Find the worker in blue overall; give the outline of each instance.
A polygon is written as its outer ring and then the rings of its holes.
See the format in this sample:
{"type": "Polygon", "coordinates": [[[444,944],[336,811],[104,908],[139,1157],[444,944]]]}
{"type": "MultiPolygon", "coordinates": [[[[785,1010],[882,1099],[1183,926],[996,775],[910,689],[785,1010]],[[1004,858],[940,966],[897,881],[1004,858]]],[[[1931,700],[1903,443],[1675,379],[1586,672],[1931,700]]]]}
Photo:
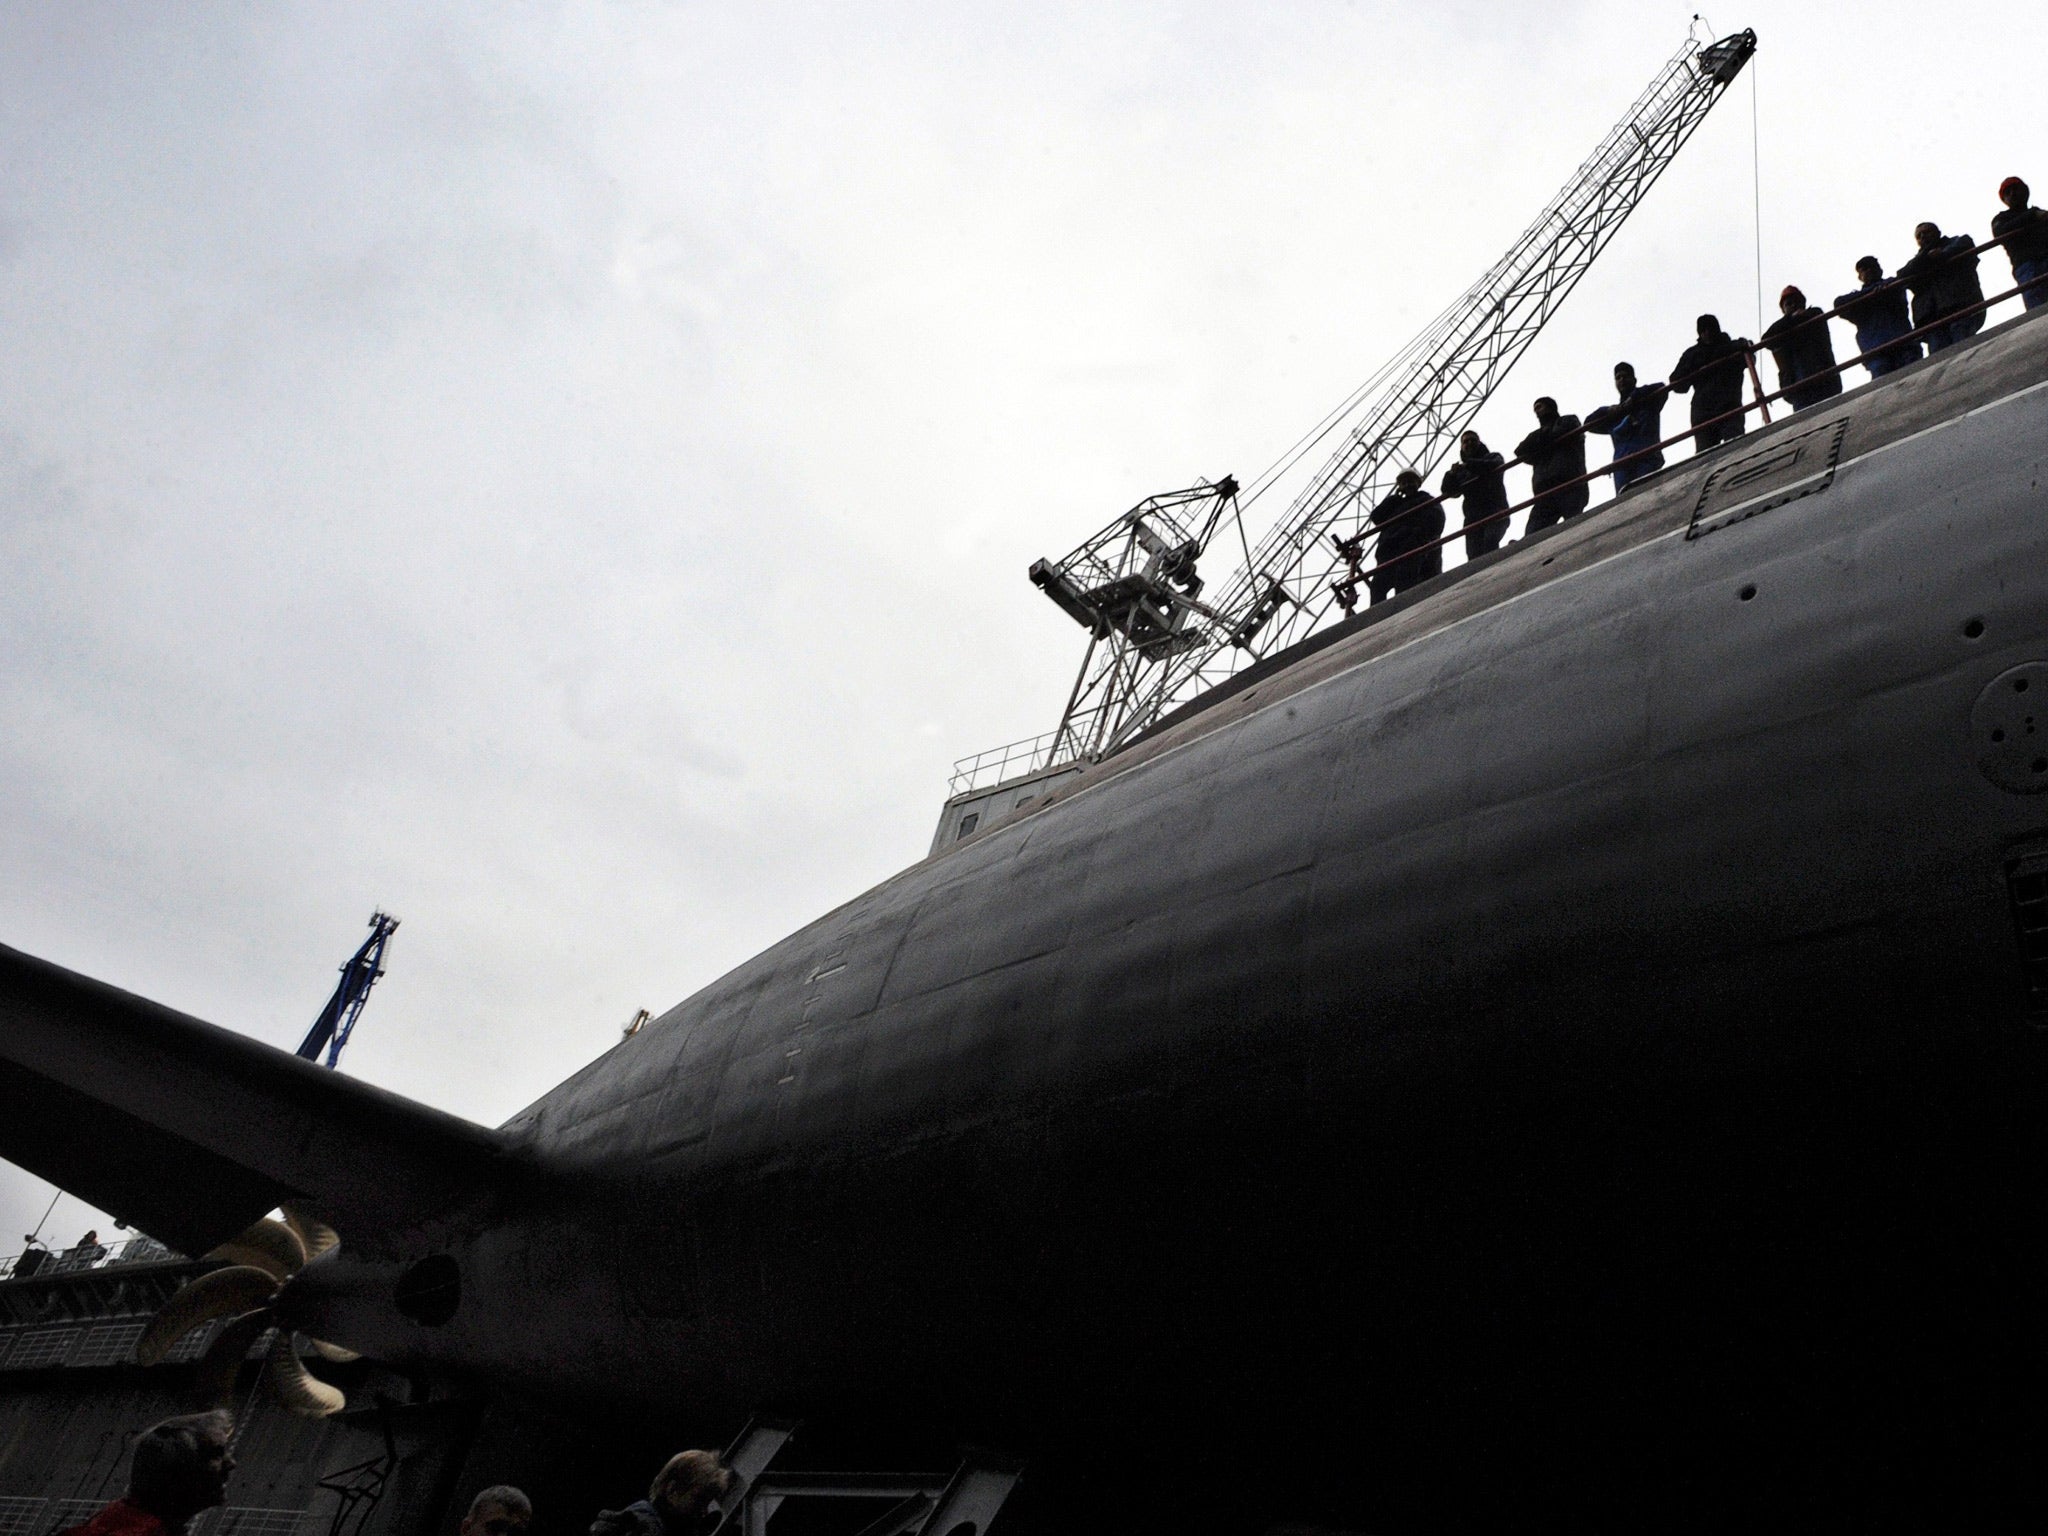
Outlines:
{"type": "Polygon", "coordinates": [[[1656,445],[1662,440],[1661,412],[1669,398],[1669,387],[1663,383],[1639,384],[1631,363],[1617,362],[1613,371],[1618,401],[1591,411],[1585,419],[1585,431],[1611,437],[1613,446],[1611,473],[1617,495],[1631,483],[1664,467],[1665,459],[1656,445]]]}
{"type": "Polygon", "coordinates": [[[1923,355],[1920,340],[1897,341],[1913,329],[1905,286],[1897,277],[1886,279],[1882,265],[1875,256],[1860,257],[1855,268],[1860,285],[1855,291],[1835,297],[1834,305],[1840,316],[1855,327],[1856,343],[1868,374],[1874,379],[1917,360],[1923,355]]]}

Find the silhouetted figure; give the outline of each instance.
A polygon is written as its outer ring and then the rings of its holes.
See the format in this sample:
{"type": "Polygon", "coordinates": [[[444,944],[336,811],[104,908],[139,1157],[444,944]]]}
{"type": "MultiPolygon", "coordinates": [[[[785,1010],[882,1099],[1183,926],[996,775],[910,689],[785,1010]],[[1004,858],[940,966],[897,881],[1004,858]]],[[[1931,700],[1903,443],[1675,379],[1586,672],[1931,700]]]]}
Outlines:
{"type": "Polygon", "coordinates": [[[1897,273],[1912,293],[1912,317],[1915,327],[1935,326],[1925,338],[1930,355],[1975,334],[1984,325],[1984,312],[1980,306],[1984,297],[1977,273],[1979,259],[1974,250],[1975,242],[1969,235],[1944,237],[1936,223],[1924,222],[1914,230],[1919,250],[1897,273]]]}
{"type": "Polygon", "coordinates": [[[2048,211],[2030,206],[2030,188],[2019,176],[2007,177],[1999,186],[1999,195],[2006,208],[1993,218],[1992,237],[2005,239],[2005,250],[2012,267],[2015,286],[2021,287],[2023,304],[2028,310],[2048,303],[2048,211]]]}
{"type": "Polygon", "coordinates": [[[1372,602],[1380,602],[1442,572],[1442,547],[1436,543],[1444,531],[1445,517],[1441,501],[1422,491],[1420,474],[1412,469],[1398,472],[1394,490],[1371,510],[1370,523],[1379,530],[1375,551],[1377,565],[1367,578],[1372,602]]]}
{"type": "Polygon", "coordinates": [[[1692,393],[1690,415],[1697,451],[1702,452],[1746,432],[1746,408],[1743,401],[1743,382],[1754,347],[1748,339],[1729,337],[1714,314],[1703,314],[1696,321],[1697,342],[1686,350],[1671,371],[1669,387],[1674,393],[1692,393]]]}
{"type": "Polygon", "coordinates": [[[1531,467],[1533,502],[1524,534],[1532,534],[1580,512],[1587,506],[1589,494],[1584,478],[1586,471],[1584,426],[1575,414],[1560,414],[1554,398],[1541,396],[1533,404],[1539,426],[1516,446],[1516,456],[1531,467]]]}
{"type": "Polygon", "coordinates": [[[1823,312],[1808,304],[1802,290],[1789,284],[1780,294],[1781,318],[1766,329],[1761,339],[1776,360],[1779,386],[1795,409],[1803,409],[1840,394],[1843,387],[1823,312]]]}
{"type": "Polygon", "coordinates": [[[719,1503],[736,1499],[743,1493],[738,1480],[714,1452],[693,1449],[673,1456],[655,1477],[648,1498],[616,1511],[602,1511],[590,1528],[591,1536],[701,1536],[715,1528],[724,1514],[719,1503]]]}
{"type": "Polygon", "coordinates": [[[1854,326],[1859,354],[1865,354],[1864,367],[1873,379],[1919,359],[1923,353],[1920,340],[1895,341],[1914,328],[1908,312],[1908,298],[1904,284],[1897,278],[1885,279],[1881,263],[1873,256],[1864,256],[1855,264],[1860,287],[1833,300],[1837,311],[1854,326]]]}
{"type": "Polygon", "coordinates": [[[178,1536],[195,1516],[224,1502],[228,1477],[236,1465],[230,1447],[234,1431],[233,1419],[224,1411],[165,1419],[142,1433],[134,1444],[127,1492],[82,1524],[69,1528],[62,1536],[178,1536]]]}
{"type": "Polygon", "coordinates": [[[458,1528],[458,1536],[527,1536],[533,1520],[532,1503],[523,1491],[508,1484],[484,1488],[475,1496],[458,1528]]]}
{"type": "Polygon", "coordinates": [[[1669,398],[1669,387],[1662,383],[1639,385],[1631,363],[1616,363],[1613,373],[1617,394],[1617,403],[1594,409],[1585,419],[1585,431],[1609,436],[1613,443],[1611,473],[1617,495],[1632,482],[1663,468],[1666,460],[1656,446],[1662,439],[1661,412],[1669,398]]]}
{"type": "Polygon", "coordinates": [[[1487,448],[1477,431],[1465,431],[1460,438],[1460,459],[1447,470],[1442,482],[1443,498],[1462,498],[1464,535],[1468,560],[1499,548],[1505,536],[1509,520],[1504,514],[1509,504],[1504,483],[1504,456],[1487,448]]]}

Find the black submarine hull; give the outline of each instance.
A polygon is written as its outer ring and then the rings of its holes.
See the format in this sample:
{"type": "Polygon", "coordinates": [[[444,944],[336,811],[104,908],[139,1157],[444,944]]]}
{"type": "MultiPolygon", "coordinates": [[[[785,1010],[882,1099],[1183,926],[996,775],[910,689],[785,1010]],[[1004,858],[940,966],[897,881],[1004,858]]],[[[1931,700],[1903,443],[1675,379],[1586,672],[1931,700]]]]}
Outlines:
{"type": "Polygon", "coordinates": [[[1414,1527],[1490,1522],[1930,1517],[2040,1507],[2041,1349],[2042,1041],[2030,1019],[2010,881],[2048,829],[2027,757],[1985,737],[1986,700],[2048,658],[2048,326],[2025,320],[1643,483],[1614,505],[1388,605],[807,928],[684,1003],[508,1124],[535,1171],[491,1206],[413,1236],[459,1254],[465,1304],[444,1328],[407,1324],[345,1265],[301,1277],[294,1303],[322,1334],[702,1434],[767,1407],[837,1423],[922,1427],[1019,1451],[1083,1508],[1414,1527]]]}

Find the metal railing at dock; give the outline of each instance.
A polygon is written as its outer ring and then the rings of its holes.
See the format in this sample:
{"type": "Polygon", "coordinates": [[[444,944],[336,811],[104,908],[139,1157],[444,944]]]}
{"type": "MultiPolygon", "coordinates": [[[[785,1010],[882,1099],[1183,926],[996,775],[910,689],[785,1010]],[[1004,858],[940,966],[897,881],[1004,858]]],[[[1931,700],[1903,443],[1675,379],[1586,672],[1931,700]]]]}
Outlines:
{"type": "Polygon", "coordinates": [[[0,1259],[0,1280],[42,1278],[138,1264],[179,1261],[185,1257],[156,1239],[141,1234],[112,1244],[58,1249],[34,1248],[0,1259]]]}

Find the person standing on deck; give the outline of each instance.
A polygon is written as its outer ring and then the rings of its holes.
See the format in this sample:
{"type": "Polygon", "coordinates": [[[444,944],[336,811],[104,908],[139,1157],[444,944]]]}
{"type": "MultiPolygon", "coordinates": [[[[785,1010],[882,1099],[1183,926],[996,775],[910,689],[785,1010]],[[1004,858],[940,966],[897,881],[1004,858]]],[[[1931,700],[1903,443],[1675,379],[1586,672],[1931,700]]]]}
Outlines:
{"type": "Polygon", "coordinates": [[[1697,452],[1702,452],[1746,433],[1746,410],[1742,397],[1743,382],[1754,346],[1748,339],[1729,337],[1713,314],[1702,314],[1696,321],[1697,342],[1683,353],[1669,375],[1671,392],[1693,394],[1690,412],[1697,452]]]}
{"type": "Polygon", "coordinates": [[[1977,273],[1979,262],[1973,238],[1967,235],[1944,237],[1938,225],[1930,221],[1916,226],[1915,237],[1920,250],[1898,272],[1913,294],[1912,317],[1916,328],[1933,326],[1926,339],[1930,355],[1977,333],[1984,325],[1983,294],[1977,273]]]}
{"type": "Polygon", "coordinates": [[[1509,519],[1504,515],[1509,505],[1504,482],[1504,460],[1501,454],[1489,450],[1477,432],[1469,430],[1461,435],[1459,461],[1451,466],[1442,480],[1443,498],[1462,498],[1464,535],[1468,560],[1498,549],[1506,535],[1509,519]]]}
{"type": "Polygon", "coordinates": [[[1376,567],[1367,578],[1372,602],[1378,603],[1442,572],[1442,547],[1436,542],[1443,532],[1445,516],[1440,499],[1430,497],[1421,487],[1421,475],[1409,468],[1398,473],[1394,490],[1371,510],[1370,521],[1379,531],[1375,549],[1376,567]]]}
{"type": "Polygon", "coordinates": [[[1553,397],[1540,397],[1533,404],[1539,426],[1517,445],[1516,456],[1531,467],[1533,501],[1524,536],[1540,531],[1584,510],[1588,501],[1584,427],[1577,415],[1560,413],[1553,397]]]}
{"type": "Polygon", "coordinates": [[[1898,278],[1886,279],[1880,262],[1873,256],[1860,257],[1855,268],[1861,287],[1834,299],[1835,310],[1855,327],[1856,344],[1870,378],[1874,379],[1917,360],[1923,355],[1920,340],[1897,341],[1913,329],[1905,286],[1898,278]]]}
{"type": "Polygon", "coordinates": [[[2005,251],[2011,263],[2015,286],[2021,287],[2024,307],[2030,310],[2048,303],[2048,211],[2030,206],[2030,188],[2021,178],[2012,175],[2000,184],[1999,195],[2006,208],[1992,219],[1992,236],[2005,240],[2005,251]]]}
{"type": "Polygon", "coordinates": [[[1665,459],[1657,445],[1662,439],[1661,412],[1669,398],[1669,387],[1662,383],[1639,385],[1632,364],[1620,361],[1613,370],[1618,402],[1592,410],[1585,419],[1586,431],[1611,437],[1613,445],[1611,471],[1617,496],[1631,483],[1664,467],[1665,459]]]}
{"type": "Polygon", "coordinates": [[[1809,305],[1799,287],[1788,285],[1780,294],[1781,317],[1764,332],[1762,340],[1776,360],[1779,386],[1795,410],[1803,409],[1840,394],[1843,388],[1822,310],[1809,305]]]}

